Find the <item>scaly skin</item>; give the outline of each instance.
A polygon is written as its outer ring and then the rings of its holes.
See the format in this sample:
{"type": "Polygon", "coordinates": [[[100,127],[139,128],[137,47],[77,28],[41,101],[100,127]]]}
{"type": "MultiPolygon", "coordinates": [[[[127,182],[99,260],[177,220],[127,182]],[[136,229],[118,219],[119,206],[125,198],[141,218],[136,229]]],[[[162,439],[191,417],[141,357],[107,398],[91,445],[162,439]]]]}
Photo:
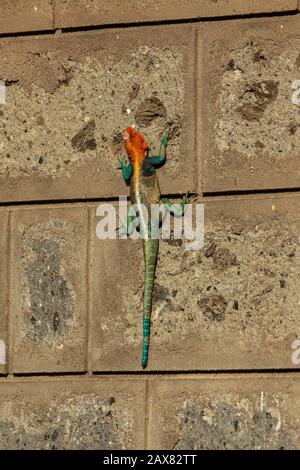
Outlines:
{"type": "MultiPolygon", "coordinates": [[[[124,132],[124,145],[130,161],[129,165],[126,165],[125,157],[120,159],[123,177],[126,182],[130,184],[130,196],[131,202],[135,207],[139,223],[140,230],[143,240],[143,247],[145,267],[144,301],[143,304],[143,342],[142,365],[143,369],[147,366],[150,340],[150,324],[152,305],[152,299],[159,240],[151,237],[151,220],[150,215],[151,204],[159,204],[160,198],[160,192],[155,170],[155,166],[160,165],[165,162],[167,141],[169,136],[169,132],[166,133],[161,142],[160,150],[158,156],[149,157],[148,152],[149,148],[147,143],[143,136],[137,132],[133,127],[127,127],[124,132]]],[[[164,203],[168,211],[172,204],[165,198],[164,203]]],[[[131,222],[134,217],[130,216],[128,218],[131,222]]],[[[181,215],[184,213],[184,208],[181,215]]]]}
{"type": "Polygon", "coordinates": [[[144,234],[143,241],[143,248],[145,267],[144,294],[143,313],[143,343],[142,366],[143,368],[147,367],[150,337],[150,321],[152,305],[152,298],[157,257],[159,243],[159,239],[151,239],[150,205],[159,203],[160,197],[160,192],[155,172],[152,176],[143,176],[142,172],[137,164],[133,164],[133,177],[130,184],[130,194],[131,203],[136,205],[135,207],[139,214],[140,233],[144,234]],[[145,217],[145,213],[141,204],[147,208],[148,217],[145,217]]]}

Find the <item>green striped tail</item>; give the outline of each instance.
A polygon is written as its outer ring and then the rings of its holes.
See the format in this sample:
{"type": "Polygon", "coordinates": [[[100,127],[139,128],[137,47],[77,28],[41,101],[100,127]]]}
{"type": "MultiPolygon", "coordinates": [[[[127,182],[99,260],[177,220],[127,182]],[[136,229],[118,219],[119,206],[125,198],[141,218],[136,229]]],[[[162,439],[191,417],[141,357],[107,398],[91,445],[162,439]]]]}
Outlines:
{"type": "Polygon", "coordinates": [[[150,342],[150,321],[152,306],[152,299],[154,282],[156,263],[157,259],[158,245],[158,240],[147,239],[143,241],[144,250],[145,268],[145,286],[144,290],[143,325],[143,341],[142,364],[143,368],[147,367],[150,342]]]}
{"type": "Polygon", "coordinates": [[[149,347],[150,335],[150,318],[144,318],[143,321],[143,343],[142,362],[142,367],[144,368],[147,366],[148,360],[149,347]]]}

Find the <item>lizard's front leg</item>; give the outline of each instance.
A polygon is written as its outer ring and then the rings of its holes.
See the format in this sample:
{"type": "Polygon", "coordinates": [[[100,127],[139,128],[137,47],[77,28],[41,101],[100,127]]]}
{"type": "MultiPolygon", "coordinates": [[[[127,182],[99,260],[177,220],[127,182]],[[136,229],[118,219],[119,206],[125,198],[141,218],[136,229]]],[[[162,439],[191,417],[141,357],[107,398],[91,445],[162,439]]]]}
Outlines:
{"type": "Polygon", "coordinates": [[[126,162],[126,158],[124,157],[120,157],[119,160],[121,165],[122,175],[127,185],[130,183],[130,180],[133,174],[133,167],[131,161],[127,166],[126,162]]]}
{"type": "Polygon", "coordinates": [[[163,137],[160,146],[159,155],[155,156],[151,156],[149,157],[149,161],[153,166],[157,166],[161,165],[165,162],[166,156],[166,149],[168,142],[170,134],[170,131],[168,130],[163,137]]]}

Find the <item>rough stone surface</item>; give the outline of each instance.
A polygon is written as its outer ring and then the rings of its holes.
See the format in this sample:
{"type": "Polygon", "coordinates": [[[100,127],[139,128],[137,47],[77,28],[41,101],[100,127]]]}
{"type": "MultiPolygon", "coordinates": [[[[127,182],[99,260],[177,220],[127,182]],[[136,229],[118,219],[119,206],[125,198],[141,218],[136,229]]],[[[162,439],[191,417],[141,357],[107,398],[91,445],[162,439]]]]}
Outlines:
{"type": "Polygon", "coordinates": [[[25,282],[28,290],[31,316],[26,319],[26,324],[27,337],[34,341],[43,341],[50,344],[58,337],[68,330],[73,314],[74,307],[74,294],[72,291],[72,287],[60,273],[63,251],[58,241],[52,238],[43,238],[40,240],[33,238],[31,233],[28,238],[25,238],[25,255],[23,261],[25,282]],[[27,265],[28,257],[32,258],[27,265]]]}
{"type": "Polygon", "coordinates": [[[56,28],[63,28],[80,26],[123,23],[135,23],[139,22],[184,19],[218,16],[237,15],[253,13],[262,13],[288,11],[297,9],[297,0],[250,0],[246,2],[242,0],[205,0],[200,2],[196,0],[141,0],[117,0],[112,3],[101,0],[82,0],[74,2],[73,0],[26,0],[26,4],[21,0],[2,0],[0,15],[0,34],[19,32],[50,30],[56,28]]]}
{"type": "Polygon", "coordinates": [[[152,153],[157,154],[160,141],[166,129],[172,129],[168,149],[168,162],[160,173],[162,191],[176,193],[194,190],[194,129],[193,122],[194,102],[191,78],[194,74],[194,28],[178,26],[161,28],[143,28],[142,32],[134,29],[71,34],[58,34],[54,36],[1,41],[0,77],[6,84],[6,105],[0,105],[0,157],[1,200],[65,199],[71,198],[115,196],[126,193],[127,189],[122,179],[118,157],[123,156],[122,130],[129,125],[135,124],[146,136],[150,144],[152,153]]]}
{"type": "Polygon", "coordinates": [[[118,0],[113,2],[108,2],[104,0],[85,0],[78,2],[71,0],[56,0],[55,5],[55,24],[57,28],[86,25],[124,23],[129,22],[135,23],[145,21],[154,21],[184,19],[242,14],[285,11],[297,9],[297,0],[200,0],[126,0],[118,0]]]}
{"type": "Polygon", "coordinates": [[[31,209],[13,212],[13,255],[11,305],[11,329],[12,357],[11,372],[79,371],[86,369],[86,310],[87,306],[86,283],[87,239],[87,212],[83,207],[60,209],[31,209]]]}
{"type": "Polygon", "coordinates": [[[0,304],[0,374],[7,372],[7,302],[8,297],[7,293],[8,285],[7,281],[8,251],[8,212],[2,209],[0,212],[0,224],[1,228],[0,235],[0,283],[1,287],[0,304]]]}
{"type": "Polygon", "coordinates": [[[53,22],[54,0],[26,0],[26,2],[23,0],[1,0],[0,21],[0,34],[17,32],[34,31],[49,30],[53,28],[53,22]]]}
{"type": "Polygon", "coordinates": [[[166,165],[157,172],[163,194],[299,187],[300,77],[300,15],[293,14],[278,16],[278,12],[297,10],[297,0],[117,0],[110,2],[99,0],[1,0],[0,17],[0,200],[1,204],[0,275],[0,449],[235,449],[296,449],[300,447],[300,391],[298,374],[277,372],[299,367],[300,353],[299,287],[300,267],[300,199],[298,193],[196,198],[192,201],[205,204],[205,245],[199,251],[187,251],[185,239],[161,240],[153,298],[150,359],[147,371],[165,371],[161,374],[130,377],[130,371],[141,371],[144,266],[141,240],[99,240],[96,235],[96,204],[66,203],[62,200],[113,197],[128,192],[120,172],[118,157],[124,155],[122,129],[133,124],[147,137],[153,155],[157,152],[165,128],[171,129],[166,165]],[[47,200],[56,199],[56,205],[6,206],[5,202],[47,200]],[[113,376],[91,377],[87,372],[127,372],[122,380],[113,376]],[[272,18],[240,19],[232,16],[275,12],[272,18]],[[115,24],[82,32],[70,32],[67,27],[115,24]],[[229,16],[225,21],[188,22],[188,19],[229,16]],[[161,22],[159,26],[143,25],[123,28],[121,23],[161,22]],[[23,31],[38,31],[53,30],[53,34],[23,35],[23,31]],[[5,374],[32,374],[39,377],[14,378],[5,374]],[[202,374],[207,371],[237,371],[233,374],[202,374]],[[277,371],[271,375],[254,373],[258,369],[277,371]],[[187,20],[185,24],[164,24],[176,20],[187,20]]]}
{"type": "Polygon", "coordinates": [[[299,17],[256,20],[240,20],[232,23],[210,24],[199,31],[201,60],[200,65],[200,73],[203,77],[198,87],[204,86],[202,93],[199,121],[203,138],[200,144],[199,154],[203,156],[203,167],[200,173],[203,191],[207,192],[216,191],[265,188],[298,187],[300,182],[299,163],[300,147],[299,143],[300,121],[300,104],[294,103],[297,96],[294,81],[298,79],[299,71],[298,59],[300,42],[299,25],[299,17]]]}
{"type": "MultiPolygon", "coordinates": [[[[292,368],[293,341],[300,337],[299,306],[299,217],[300,197],[290,195],[284,196],[271,196],[207,199],[198,201],[205,204],[205,243],[203,249],[196,251],[185,251],[185,240],[161,240],[160,246],[153,301],[150,357],[149,369],[170,370],[248,369],[257,368],[292,368]]],[[[99,240],[95,234],[92,248],[93,270],[92,342],[93,370],[139,370],[142,337],[143,257],[140,240],[99,240]]],[[[99,218],[94,217],[94,232],[99,218]]]]}
{"type": "Polygon", "coordinates": [[[282,450],[299,448],[299,404],[300,400],[299,389],[299,380],[297,376],[286,376],[227,377],[219,378],[210,376],[199,379],[182,379],[156,380],[151,383],[150,392],[150,414],[149,448],[156,449],[200,450],[204,449],[215,450],[227,450],[250,449],[254,450],[267,449],[282,450]]]}
{"type": "Polygon", "coordinates": [[[82,449],[109,450],[132,448],[142,448],[144,444],[144,383],[129,380],[125,382],[108,379],[100,380],[89,379],[85,380],[56,380],[48,381],[39,379],[28,381],[0,381],[0,394],[1,398],[0,413],[0,450],[12,449],[57,450],[61,449],[72,450],[82,449]]]}

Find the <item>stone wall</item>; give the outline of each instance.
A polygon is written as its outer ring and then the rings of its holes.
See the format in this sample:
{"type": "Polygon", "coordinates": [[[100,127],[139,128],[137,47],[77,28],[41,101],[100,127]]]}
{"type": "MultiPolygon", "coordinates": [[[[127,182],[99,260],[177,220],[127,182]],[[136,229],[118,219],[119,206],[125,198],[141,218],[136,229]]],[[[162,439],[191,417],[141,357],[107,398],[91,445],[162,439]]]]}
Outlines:
{"type": "Polygon", "coordinates": [[[295,88],[300,77],[300,4],[295,0],[119,0],[112,2],[101,0],[27,0],[2,0],[0,15],[0,80],[6,96],[0,107],[0,343],[0,449],[76,449],[246,449],[250,448],[287,449],[300,447],[300,290],[300,195],[300,95],[295,88]],[[148,369],[140,368],[143,284],[143,256],[140,240],[100,240],[96,235],[98,205],[108,202],[117,206],[118,196],[129,194],[120,174],[118,157],[123,153],[122,130],[133,123],[146,135],[154,153],[166,128],[171,129],[167,162],[157,173],[162,193],[176,199],[184,193],[193,193],[193,204],[203,203],[205,214],[205,244],[200,251],[186,251],[184,240],[171,238],[160,242],[153,306],[151,351],[148,369]]]}

